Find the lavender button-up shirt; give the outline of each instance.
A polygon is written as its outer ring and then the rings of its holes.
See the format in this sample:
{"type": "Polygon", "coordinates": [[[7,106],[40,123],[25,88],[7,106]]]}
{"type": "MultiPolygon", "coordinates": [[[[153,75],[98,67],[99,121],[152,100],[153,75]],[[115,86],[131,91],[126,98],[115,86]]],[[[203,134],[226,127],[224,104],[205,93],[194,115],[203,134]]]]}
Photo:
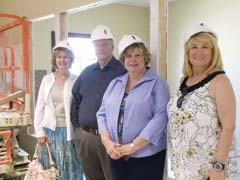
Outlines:
{"type": "MultiPolygon", "coordinates": [[[[124,111],[123,130],[122,138],[123,144],[130,143],[138,136],[145,139],[150,142],[147,146],[133,154],[132,157],[143,157],[152,155],[166,148],[166,127],[168,122],[166,108],[170,95],[168,86],[165,80],[164,80],[150,69],[148,69],[145,74],[137,84],[132,88],[127,97],[124,111]]],[[[101,106],[97,113],[97,119],[98,123],[99,131],[108,130],[113,141],[118,142],[118,135],[117,131],[118,123],[118,119],[121,102],[124,94],[128,79],[128,73],[112,80],[107,89],[103,97],[102,105],[101,106]]]]}

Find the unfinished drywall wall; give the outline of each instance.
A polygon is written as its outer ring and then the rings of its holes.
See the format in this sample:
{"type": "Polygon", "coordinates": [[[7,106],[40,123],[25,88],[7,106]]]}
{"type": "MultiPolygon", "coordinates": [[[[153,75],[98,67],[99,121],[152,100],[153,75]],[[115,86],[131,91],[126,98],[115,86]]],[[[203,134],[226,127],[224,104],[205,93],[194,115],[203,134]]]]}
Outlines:
{"type": "MultiPolygon", "coordinates": [[[[240,90],[239,71],[240,63],[239,59],[240,55],[239,46],[240,38],[239,34],[240,30],[240,23],[236,22],[236,17],[240,17],[240,12],[238,7],[240,7],[240,0],[231,0],[231,2],[226,3],[226,0],[204,0],[200,1],[184,0],[179,1],[170,3],[169,8],[169,22],[168,31],[169,29],[168,38],[169,42],[168,47],[168,81],[173,92],[178,86],[182,74],[181,69],[183,61],[183,44],[184,34],[187,30],[190,25],[202,21],[206,23],[214,29],[218,35],[218,41],[222,55],[224,65],[226,72],[230,79],[232,83],[235,93],[237,101],[237,116],[236,139],[236,146],[238,150],[238,155],[240,158],[240,90]]],[[[239,173],[240,171],[240,165],[239,168],[239,173]]]]}

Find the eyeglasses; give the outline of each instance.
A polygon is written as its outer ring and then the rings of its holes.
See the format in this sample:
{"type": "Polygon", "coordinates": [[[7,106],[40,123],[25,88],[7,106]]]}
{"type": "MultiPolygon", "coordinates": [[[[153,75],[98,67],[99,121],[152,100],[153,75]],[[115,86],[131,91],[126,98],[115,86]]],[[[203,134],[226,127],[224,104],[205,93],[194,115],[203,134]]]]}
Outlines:
{"type": "Polygon", "coordinates": [[[100,48],[104,49],[110,45],[110,43],[94,43],[95,50],[96,49],[102,49],[100,48]]]}
{"type": "Polygon", "coordinates": [[[188,92],[188,89],[190,88],[186,87],[182,89],[181,92],[182,95],[178,98],[177,103],[177,107],[180,108],[182,107],[182,105],[184,98],[188,92]]]}

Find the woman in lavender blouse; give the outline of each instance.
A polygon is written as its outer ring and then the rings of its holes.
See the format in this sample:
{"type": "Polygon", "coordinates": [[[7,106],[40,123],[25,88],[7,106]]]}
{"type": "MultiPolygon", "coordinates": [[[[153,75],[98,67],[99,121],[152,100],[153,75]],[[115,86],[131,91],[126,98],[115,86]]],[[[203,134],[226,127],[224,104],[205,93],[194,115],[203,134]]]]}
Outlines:
{"type": "Polygon", "coordinates": [[[109,85],[104,95],[101,107],[97,113],[98,124],[102,142],[105,147],[109,157],[114,180],[144,180],[148,179],[155,180],[162,180],[166,151],[166,135],[167,117],[166,108],[169,98],[169,89],[167,83],[147,66],[151,61],[151,56],[143,41],[137,35],[124,35],[119,43],[119,48],[120,60],[124,65],[128,73],[114,79],[109,85]]]}

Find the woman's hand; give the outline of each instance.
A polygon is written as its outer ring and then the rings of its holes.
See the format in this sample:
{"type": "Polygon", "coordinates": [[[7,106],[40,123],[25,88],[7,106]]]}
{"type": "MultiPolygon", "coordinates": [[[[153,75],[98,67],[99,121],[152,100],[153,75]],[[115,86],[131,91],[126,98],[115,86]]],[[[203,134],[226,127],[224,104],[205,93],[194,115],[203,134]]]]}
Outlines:
{"type": "Polygon", "coordinates": [[[203,180],[224,180],[225,175],[224,171],[218,171],[212,168],[209,172],[209,173],[205,179],[203,180]]]}
{"type": "Polygon", "coordinates": [[[118,146],[118,151],[121,156],[128,156],[136,152],[135,144],[131,143],[127,144],[125,144],[119,147],[118,146]]]}
{"type": "Polygon", "coordinates": [[[115,160],[119,159],[121,156],[121,155],[118,150],[118,149],[121,145],[110,140],[111,139],[106,139],[105,141],[104,139],[103,145],[104,145],[107,152],[110,157],[115,160]]]}
{"type": "Polygon", "coordinates": [[[140,137],[136,137],[131,143],[125,144],[118,148],[118,150],[122,157],[123,156],[129,156],[133,154],[139,150],[143,148],[149,144],[149,140],[148,142],[147,140],[140,137]]]}
{"type": "Polygon", "coordinates": [[[42,145],[46,143],[47,141],[48,143],[48,138],[45,136],[41,137],[39,137],[37,138],[37,142],[42,145]]]}

